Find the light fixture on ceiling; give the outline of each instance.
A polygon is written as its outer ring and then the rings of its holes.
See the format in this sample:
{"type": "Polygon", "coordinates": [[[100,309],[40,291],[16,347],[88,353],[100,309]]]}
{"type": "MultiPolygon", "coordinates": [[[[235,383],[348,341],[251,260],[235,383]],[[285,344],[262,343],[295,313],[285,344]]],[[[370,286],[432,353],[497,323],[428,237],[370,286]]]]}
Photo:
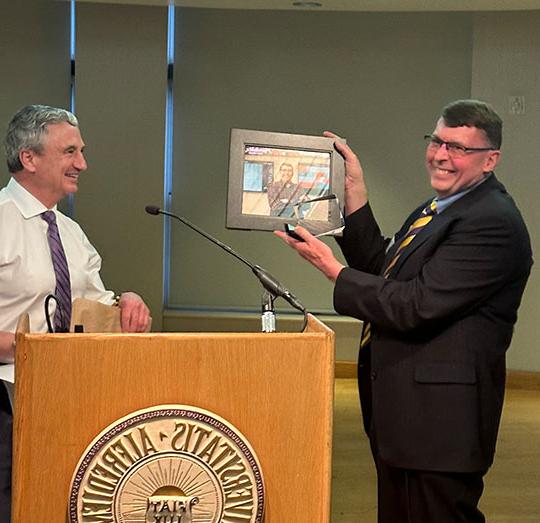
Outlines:
{"type": "Polygon", "coordinates": [[[291,4],[296,7],[309,8],[315,8],[322,7],[322,3],[313,1],[296,1],[291,4]]]}

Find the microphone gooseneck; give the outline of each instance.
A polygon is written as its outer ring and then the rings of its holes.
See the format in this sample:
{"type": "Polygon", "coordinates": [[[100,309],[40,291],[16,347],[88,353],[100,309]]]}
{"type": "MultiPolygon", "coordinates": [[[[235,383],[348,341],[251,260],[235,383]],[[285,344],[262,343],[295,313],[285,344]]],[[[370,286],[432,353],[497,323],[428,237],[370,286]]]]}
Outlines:
{"type": "Polygon", "coordinates": [[[66,323],[65,312],[60,301],[55,294],[49,294],[46,298],[44,303],[45,311],[45,316],[47,325],[48,333],[52,333],[57,332],[59,333],[64,332],[69,332],[69,329],[64,327],[54,330],[51,320],[49,308],[50,301],[53,300],[56,302],[56,306],[59,310],[59,313],[62,320],[62,324],[65,325],[66,323]]]}
{"type": "Polygon", "coordinates": [[[163,210],[156,206],[149,205],[144,208],[148,214],[155,215],[161,214],[176,219],[224,250],[236,258],[249,267],[259,280],[264,288],[273,296],[277,297],[281,297],[293,307],[306,315],[307,313],[305,308],[295,295],[281,285],[281,283],[263,268],[250,262],[246,259],[237,253],[229,246],[215,238],[184,218],[175,214],[163,210]]]}

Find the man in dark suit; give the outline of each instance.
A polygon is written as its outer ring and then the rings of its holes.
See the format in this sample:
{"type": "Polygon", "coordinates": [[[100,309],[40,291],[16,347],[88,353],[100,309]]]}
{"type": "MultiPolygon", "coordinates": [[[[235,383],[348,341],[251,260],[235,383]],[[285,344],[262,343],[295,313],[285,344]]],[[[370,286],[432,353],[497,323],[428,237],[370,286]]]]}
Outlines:
{"type": "Polygon", "coordinates": [[[502,121],[489,105],[475,100],[461,100],[445,106],[432,134],[426,137],[426,168],[437,197],[417,207],[392,239],[383,238],[369,205],[361,165],[350,148],[336,141],[335,146],[346,162],[346,227],[339,242],[349,266],[345,268],[333,255],[330,248],[299,227],[296,231],[305,241],[301,242],[278,234],[335,283],[334,304],[337,312],[364,320],[358,376],[365,430],[369,436],[378,476],[378,523],[430,523],[485,522],[477,505],[483,489],[483,477],[493,460],[505,386],[505,354],[511,339],[518,309],[532,263],[530,240],[520,212],[493,172],[500,156],[502,121]]]}

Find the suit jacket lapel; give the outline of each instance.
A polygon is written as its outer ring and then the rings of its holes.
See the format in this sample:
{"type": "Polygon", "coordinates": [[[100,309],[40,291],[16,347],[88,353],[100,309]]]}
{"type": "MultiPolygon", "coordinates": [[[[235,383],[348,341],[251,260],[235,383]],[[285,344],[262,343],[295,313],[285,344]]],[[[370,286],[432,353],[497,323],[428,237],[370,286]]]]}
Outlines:
{"type": "MultiPolygon", "coordinates": [[[[412,253],[413,253],[431,237],[431,236],[447,226],[454,218],[444,213],[434,217],[414,238],[412,242],[402,251],[398,259],[390,273],[392,275],[397,273],[412,253]]],[[[390,262],[392,258],[389,258],[385,266],[390,262]]]]}
{"type": "Polygon", "coordinates": [[[394,257],[395,253],[414,221],[419,218],[423,209],[428,205],[431,200],[428,200],[421,205],[411,213],[400,229],[396,233],[394,236],[394,240],[391,246],[386,253],[385,262],[383,266],[380,274],[384,274],[386,268],[390,262],[394,257]]]}
{"type": "MultiPolygon", "coordinates": [[[[403,251],[390,273],[392,275],[397,274],[400,268],[410,255],[417,249],[435,233],[448,225],[460,213],[461,209],[469,207],[475,201],[482,197],[485,192],[498,189],[505,191],[504,187],[496,178],[493,173],[487,180],[475,189],[458,200],[451,205],[442,213],[435,216],[431,222],[426,225],[403,251]]],[[[409,227],[419,216],[426,203],[421,206],[412,214],[399,232],[401,237],[396,240],[394,244],[387,254],[385,263],[381,275],[393,258],[396,251],[407,231],[409,227]]]]}

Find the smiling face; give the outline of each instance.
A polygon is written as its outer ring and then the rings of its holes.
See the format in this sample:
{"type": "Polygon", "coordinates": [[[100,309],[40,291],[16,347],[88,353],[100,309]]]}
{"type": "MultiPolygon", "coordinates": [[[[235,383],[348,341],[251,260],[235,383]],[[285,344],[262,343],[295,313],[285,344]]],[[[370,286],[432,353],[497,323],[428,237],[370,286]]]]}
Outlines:
{"type": "MultiPolygon", "coordinates": [[[[495,150],[470,152],[461,157],[451,157],[444,145],[438,148],[427,147],[426,154],[426,165],[433,189],[437,192],[438,196],[443,198],[464,190],[482,180],[484,176],[495,168],[501,151],[495,150]]],[[[455,143],[468,148],[482,148],[491,146],[484,131],[476,127],[461,126],[457,127],[447,127],[443,119],[441,118],[432,134],[443,141],[455,143]]]]}
{"type": "Polygon", "coordinates": [[[280,175],[280,180],[284,183],[288,183],[292,180],[293,176],[293,167],[289,164],[284,163],[280,167],[279,171],[280,175]]]}
{"type": "Polygon", "coordinates": [[[87,164],[83,153],[84,147],[79,128],[71,125],[66,122],[48,125],[42,141],[41,151],[27,150],[22,150],[19,156],[24,170],[16,176],[17,181],[46,206],[51,208],[67,195],[74,193],[78,190],[78,180],[80,173],[87,169],[87,164]]]}

